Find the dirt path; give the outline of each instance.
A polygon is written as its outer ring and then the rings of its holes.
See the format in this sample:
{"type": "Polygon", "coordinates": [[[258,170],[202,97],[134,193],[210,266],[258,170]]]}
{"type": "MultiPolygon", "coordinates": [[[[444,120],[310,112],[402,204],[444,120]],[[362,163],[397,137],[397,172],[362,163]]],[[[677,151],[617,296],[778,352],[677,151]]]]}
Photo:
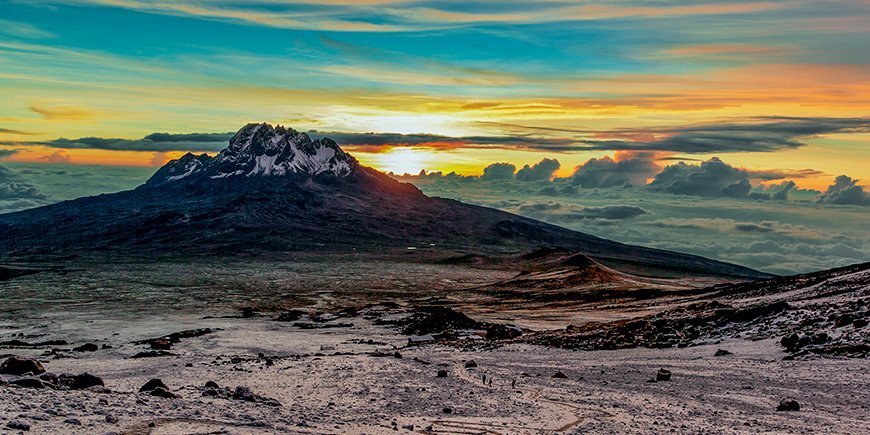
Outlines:
{"type": "Polygon", "coordinates": [[[571,403],[542,397],[542,390],[537,388],[518,386],[509,386],[500,382],[493,386],[485,383],[479,378],[472,375],[473,371],[465,368],[462,364],[455,364],[453,371],[459,379],[483,388],[491,390],[506,390],[522,392],[524,399],[532,402],[545,403],[549,404],[560,413],[569,415],[572,420],[557,428],[537,428],[499,425],[495,423],[474,422],[459,420],[440,419],[433,422],[434,432],[480,434],[501,434],[512,433],[518,430],[523,431],[533,431],[545,433],[560,432],[566,432],[576,427],[588,418],[595,417],[612,417],[612,415],[599,409],[579,406],[571,403]],[[444,427],[441,431],[438,426],[444,427]]]}

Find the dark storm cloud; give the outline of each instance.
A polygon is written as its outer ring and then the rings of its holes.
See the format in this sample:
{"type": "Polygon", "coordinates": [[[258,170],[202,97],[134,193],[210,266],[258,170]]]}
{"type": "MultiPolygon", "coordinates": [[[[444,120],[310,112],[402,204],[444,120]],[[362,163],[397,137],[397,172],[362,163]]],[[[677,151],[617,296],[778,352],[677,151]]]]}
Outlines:
{"type": "Polygon", "coordinates": [[[748,196],[752,187],[749,182],[746,171],[731,166],[715,157],[696,165],[692,165],[681,162],[668,166],[661,171],[648,186],[654,190],[676,194],[711,197],[723,197],[744,198],[748,196]]]}
{"type": "Polygon", "coordinates": [[[660,169],[652,155],[641,153],[637,153],[616,160],[607,156],[600,158],[594,158],[576,167],[574,172],[570,179],[572,184],[585,188],[604,188],[624,185],[625,184],[642,185],[660,169]]]}
{"type": "Polygon", "coordinates": [[[870,194],[864,191],[862,187],[857,185],[858,180],[853,179],[845,175],[836,176],[834,183],[827,188],[826,191],[819,195],[817,202],[826,204],[870,206],[870,194]]]}
{"type": "Polygon", "coordinates": [[[16,154],[19,150],[0,149],[0,159],[16,154]]]}
{"type": "Polygon", "coordinates": [[[226,147],[229,139],[234,134],[230,133],[195,133],[183,134],[153,133],[140,139],[131,139],[88,137],[73,139],[61,138],[47,141],[25,142],[16,142],[21,145],[38,145],[56,148],[69,149],[96,149],[116,151],[142,151],[155,152],[178,151],[219,151],[226,147]]]}
{"type": "Polygon", "coordinates": [[[510,180],[514,178],[514,174],[516,170],[516,166],[509,163],[494,163],[484,168],[483,174],[480,178],[483,180],[510,180]]]}
{"type": "Polygon", "coordinates": [[[545,158],[532,166],[526,165],[516,173],[516,179],[519,181],[544,181],[551,180],[554,174],[561,166],[560,162],[555,159],[545,158]]]}

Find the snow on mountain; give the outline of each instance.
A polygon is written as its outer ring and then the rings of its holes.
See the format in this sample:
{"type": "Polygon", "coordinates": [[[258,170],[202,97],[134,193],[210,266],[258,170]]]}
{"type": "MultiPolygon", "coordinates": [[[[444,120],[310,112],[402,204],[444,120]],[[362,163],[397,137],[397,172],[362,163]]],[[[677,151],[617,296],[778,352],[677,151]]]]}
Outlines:
{"type": "Polygon", "coordinates": [[[229,146],[213,157],[203,154],[198,156],[189,153],[178,159],[171,161],[155,173],[146,184],[151,186],[187,179],[206,177],[212,179],[234,177],[274,176],[312,176],[322,174],[330,174],[340,177],[349,176],[358,165],[357,161],[345,152],[333,141],[327,138],[313,140],[305,133],[288,128],[261,123],[247,125],[241,129],[230,139],[229,146]]]}

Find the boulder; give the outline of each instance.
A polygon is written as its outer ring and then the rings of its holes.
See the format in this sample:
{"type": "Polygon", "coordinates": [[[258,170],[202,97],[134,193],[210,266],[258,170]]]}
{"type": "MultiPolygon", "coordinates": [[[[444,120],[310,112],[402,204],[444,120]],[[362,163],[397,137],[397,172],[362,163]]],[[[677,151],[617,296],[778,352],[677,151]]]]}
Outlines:
{"type": "Polygon", "coordinates": [[[717,349],[717,350],[714,354],[715,357],[730,355],[733,353],[729,351],[724,349],[717,349]]]}
{"type": "Polygon", "coordinates": [[[448,372],[445,370],[438,370],[436,376],[440,378],[444,378],[448,376],[448,372]]]}
{"type": "Polygon", "coordinates": [[[158,397],[167,398],[175,398],[179,397],[175,394],[162,387],[157,387],[150,391],[150,395],[158,397]]]}
{"type": "Polygon", "coordinates": [[[0,366],[0,374],[18,375],[18,376],[30,373],[37,375],[44,373],[46,371],[42,364],[38,361],[17,356],[11,356],[4,361],[0,366]]]}
{"type": "Polygon", "coordinates": [[[59,381],[61,385],[66,386],[73,390],[81,390],[97,386],[104,386],[105,384],[102,379],[94,375],[87,373],[83,373],[78,375],[68,375],[64,374],[59,377],[59,381]]]}
{"type": "Polygon", "coordinates": [[[217,389],[221,387],[216,383],[217,382],[212,381],[208,381],[204,384],[204,388],[209,389],[217,389]]]}
{"type": "Polygon", "coordinates": [[[478,365],[475,361],[471,360],[470,360],[465,363],[465,368],[477,368],[478,366],[478,365]]]}
{"type": "Polygon", "coordinates": [[[147,392],[155,390],[157,388],[162,388],[168,391],[169,387],[164,384],[160,379],[155,378],[150,380],[140,387],[139,392],[147,392]]]}
{"type": "Polygon", "coordinates": [[[792,333],[781,338],[780,344],[787,349],[791,350],[797,348],[800,342],[800,337],[797,333],[792,333]]]}
{"type": "Polygon", "coordinates": [[[568,376],[561,372],[562,371],[557,371],[552,377],[552,378],[559,379],[568,379],[568,376]]]}
{"type": "Polygon", "coordinates": [[[10,381],[9,384],[23,388],[42,389],[47,387],[46,383],[41,380],[37,378],[31,377],[27,377],[25,378],[21,378],[10,381]]]}

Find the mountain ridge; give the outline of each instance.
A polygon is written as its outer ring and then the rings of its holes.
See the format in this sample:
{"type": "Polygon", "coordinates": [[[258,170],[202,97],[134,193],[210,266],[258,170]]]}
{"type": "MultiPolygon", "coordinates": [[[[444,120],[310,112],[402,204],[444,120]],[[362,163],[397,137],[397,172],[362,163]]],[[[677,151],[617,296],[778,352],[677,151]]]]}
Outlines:
{"type": "Polygon", "coordinates": [[[0,251],[9,256],[80,254],[84,253],[218,255],[309,250],[374,251],[412,246],[434,246],[438,249],[466,252],[512,253],[527,252],[544,246],[564,247],[603,262],[641,269],[656,274],[676,272],[747,278],[770,276],[751,269],[692,255],[622,244],[494,209],[424,195],[416,186],[398,181],[374,169],[363,166],[330,139],[313,140],[294,130],[262,124],[247,124],[231,139],[229,146],[214,157],[189,154],[160,168],[146,183],[133,190],[78,199],[0,216],[0,251]],[[269,166],[263,165],[263,156],[268,156],[269,166]]]}

